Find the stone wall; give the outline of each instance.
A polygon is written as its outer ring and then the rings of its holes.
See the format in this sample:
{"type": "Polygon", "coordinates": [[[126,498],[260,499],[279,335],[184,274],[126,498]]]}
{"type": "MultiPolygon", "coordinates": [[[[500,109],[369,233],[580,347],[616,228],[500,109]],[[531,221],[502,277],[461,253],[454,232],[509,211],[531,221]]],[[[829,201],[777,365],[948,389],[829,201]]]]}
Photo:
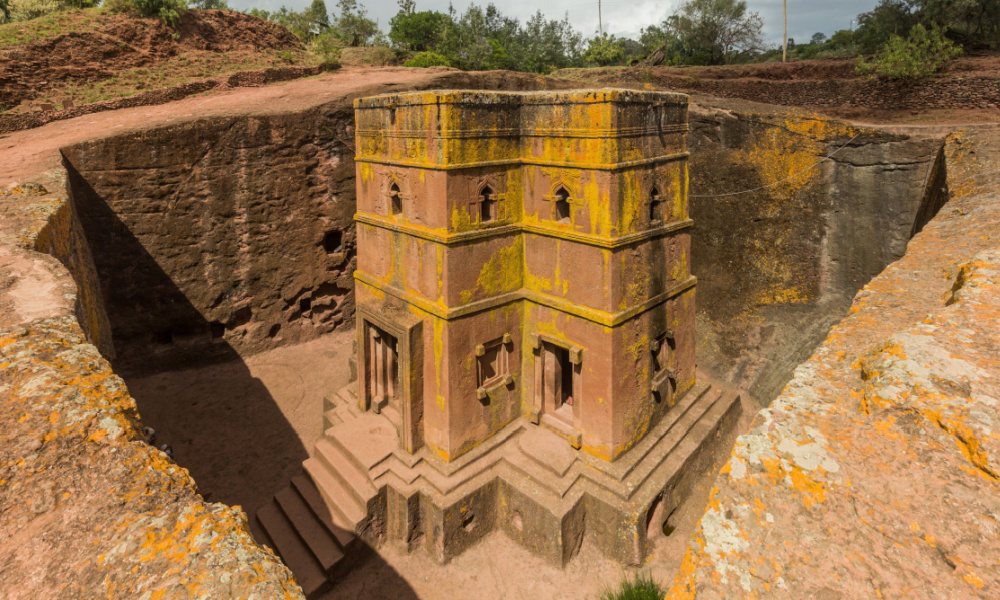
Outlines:
{"type": "Polygon", "coordinates": [[[325,115],[316,110],[300,114],[250,118],[242,117],[203,119],[136,134],[107,138],[64,149],[72,194],[93,251],[113,330],[119,369],[169,368],[249,354],[287,343],[306,341],[335,328],[353,313],[353,254],[354,174],[350,109],[325,115]]]}
{"type": "Polygon", "coordinates": [[[964,131],[949,135],[944,151],[950,199],[910,242],[905,255],[872,280],[855,298],[846,318],[838,324],[774,402],[757,416],[750,432],[738,439],[731,458],[723,469],[669,597],[676,598],[787,597],[996,598],[1000,584],[997,526],[1000,503],[997,399],[1000,395],[1000,241],[997,237],[1000,207],[1000,131],[964,131]]]}
{"type": "Polygon", "coordinates": [[[658,88],[725,98],[737,98],[788,106],[834,107],[839,109],[861,107],[897,111],[901,110],[956,109],[995,109],[1000,103],[1000,80],[993,76],[976,74],[964,74],[948,77],[930,77],[917,81],[883,81],[875,79],[836,76],[786,80],[768,79],[758,73],[739,79],[700,78],[697,73],[686,75],[659,69],[648,70],[629,70],[615,78],[644,82],[652,78],[658,88]]]}
{"type": "Polygon", "coordinates": [[[815,115],[750,106],[734,106],[721,100],[716,107],[693,107],[691,112],[690,211],[695,223],[692,252],[692,271],[698,278],[698,337],[699,367],[749,392],[761,403],[769,403],[791,377],[794,367],[804,361],[845,313],[854,294],[874,276],[903,255],[919,215],[928,220],[940,205],[927,193],[928,175],[941,142],[936,138],[856,127],[815,115]]]}
{"type": "Polygon", "coordinates": [[[133,400],[98,349],[109,341],[93,268],[61,176],[0,192],[5,217],[0,232],[0,423],[0,567],[5,597],[34,598],[129,597],[302,598],[291,574],[272,552],[257,545],[250,534],[245,514],[238,508],[204,502],[187,472],[149,444],[133,400]]]}

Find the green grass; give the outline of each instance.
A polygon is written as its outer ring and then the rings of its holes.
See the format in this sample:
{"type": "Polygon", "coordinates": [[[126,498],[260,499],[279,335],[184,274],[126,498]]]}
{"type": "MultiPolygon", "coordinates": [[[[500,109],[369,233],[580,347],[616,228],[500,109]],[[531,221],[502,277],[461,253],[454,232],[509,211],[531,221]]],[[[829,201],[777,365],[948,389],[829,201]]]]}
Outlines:
{"type": "Polygon", "coordinates": [[[601,596],[601,600],[663,600],[666,590],[659,585],[648,573],[640,573],[631,578],[626,575],[619,584],[617,589],[605,591],[601,596]]]}
{"type": "Polygon", "coordinates": [[[34,19],[26,21],[18,21],[0,25],[0,48],[39,41],[62,34],[94,30],[107,13],[98,7],[80,10],[66,10],[53,13],[34,19]]]}
{"type": "MultiPolygon", "coordinates": [[[[71,101],[76,106],[102,101],[128,97],[147,91],[161,89],[238,72],[293,65],[307,67],[318,65],[324,61],[322,55],[309,50],[286,50],[267,49],[258,51],[245,50],[229,52],[187,51],[155,64],[121,70],[102,80],[57,80],[36,89],[17,106],[0,106],[0,113],[18,113],[32,110],[34,105],[43,102],[52,103],[56,109],[65,108],[66,101],[71,101]]],[[[100,30],[111,15],[102,8],[61,11],[30,20],[0,25],[0,58],[4,49],[40,41],[67,33],[100,30]]]]}
{"type": "MultiPolygon", "coordinates": [[[[219,53],[196,51],[180,54],[165,62],[154,65],[123,70],[108,78],[96,81],[86,81],[62,83],[39,89],[31,100],[52,102],[57,108],[63,108],[63,100],[72,100],[76,106],[101,101],[127,97],[146,91],[171,87],[182,84],[244,71],[292,65],[297,66],[314,66],[321,62],[321,57],[306,51],[287,51],[266,50],[255,53],[219,53]]],[[[23,112],[23,107],[15,107],[9,112],[23,112]]]]}

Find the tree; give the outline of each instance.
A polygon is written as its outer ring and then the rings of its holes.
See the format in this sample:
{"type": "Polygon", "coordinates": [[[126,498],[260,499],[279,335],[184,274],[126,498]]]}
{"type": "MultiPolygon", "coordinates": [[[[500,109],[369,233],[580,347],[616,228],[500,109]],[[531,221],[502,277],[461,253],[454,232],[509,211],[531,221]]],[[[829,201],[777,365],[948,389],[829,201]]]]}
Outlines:
{"type": "Polygon", "coordinates": [[[409,50],[426,51],[435,47],[440,43],[441,37],[446,26],[451,23],[451,18],[445,14],[433,11],[407,12],[404,8],[390,20],[390,27],[389,38],[397,45],[409,50]]]}
{"type": "Polygon", "coordinates": [[[326,6],[324,0],[313,0],[309,8],[304,11],[309,19],[320,32],[330,27],[330,21],[328,11],[326,6]]]}
{"type": "Polygon", "coordinates": [[[853,31],[845,29],[836,31],[829,39],[829,43],[835,47],[840,48],[845,48],[853,45],[855,40],[855,34],[853,31]]]}
{"type": "Polygon", "coordinates": [[[588,47],[583,55],[583,59],[586,63],[598,66],[606,66],[620,63],[624,57],[624,47],[622,42],[613,35],[605,34],[594,36],[588,42],[588,47]]]}
{"type": "Polygon", "coordinates": [[[816,45],[824,44],[827,40],[827,36],[822,32],[818,32],[813,34],[811,38],[810,43],[816,45]]]}
{"type": "Polygon", "coordinates": [[[917,17],[917,20],[927,28],[935,26],[941,27],[951,37],[967,45],[988,45],[995,49],[1000,47],[1000,0],[907,0],[908,5],[917,17]]]}
{"type": "Polygon", "coordinates": [[[194,8],[204,10],[212,9],[223,10],[232,10],[231,8],[225,0],[193,0],[190,5],[194,8]]]}
{"type": "Polygon", "coordinates": [[[187,4],[186,0],[132,0],[132,4],[141,16],[150,17],[159,17],[163,23],[170,27],[176,27],[179,23],[181,17],[187,8],[187,4]]]}
{"type": "Polygon", "coordinates": [[[2,21],[6,21],[10,19],[11,16],[9,8],[9,4],[8,0],[0,0],[0,13],[2,13],[3,17],[2,21]]]}
{"type": "Polygon", "coordinates": [[[340,11],[340,15],[336,21],[335,28],[339,37],[350,46],[359,46],[367,42],[379,31],[376,23],[367,17],[367,12],[363,5],[359,5],[357,0],[338,0],[337,5],[340,11]]]}
{"type": "Polygon", "coordinates": [[[740,53],[750,54],[762,51],[765,47],[762,35],[763,21],[758,13],[748,13],[746,0],[688,0],[672,15],[664,23],[666,29],[674,34],[691,50],[693,55],[703,55],[709,64],[724,64],[732,62],[740,53]]]}
{"type": "Polygon", "coordinates": [[[546,19],[541,11],[537,11],[525,24],[524,28],[517,35],[520,48],[518,69],[538,73],[548,73],[554,70],[568,67],[578,63],[581,55],[582,37],[571,25],[567,13],[561,21],[546,19]]]}
{"type": "Polygon", "coordinates": [[[906,0],[881,0],[872,11],[864,13],[858,15],[858,27],[855,33],[855,41],[863,52],[874,52],[885,45],[893,35],[906,37],[916,21],[916,16],[912,12],[906,0]]]}
{"type": "Polygon", "coordinates": [[[329,18],[324,0],[314,0],[310,6],[300,12],[291,10],[283,5],[279,10],[272,12],[260,9],[250,9],[249,14],[273,21],[287,28],[304,42],[309,43],[317,36],[330,28],[329,18]]]}
{"type": "Polygon", "coordinates": [[[868,63],[860,56],[857,68],[857,73],[883,79],[919,79],[937,72],[950,60],[962,53],[961,49],[945,37],[941,29],[934,27],[929,31],[918,23],[910,31],[907,37],[893,35],[882,51],[877,55],[872,63],[868,63]]]}

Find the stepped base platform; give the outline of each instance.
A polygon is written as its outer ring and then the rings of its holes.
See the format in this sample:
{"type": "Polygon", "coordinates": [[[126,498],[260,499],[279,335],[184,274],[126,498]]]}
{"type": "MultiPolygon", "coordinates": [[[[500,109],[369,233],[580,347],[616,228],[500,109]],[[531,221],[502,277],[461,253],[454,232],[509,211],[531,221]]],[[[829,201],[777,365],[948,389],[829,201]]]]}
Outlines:
{"type": "Polygon", "coordinates": [[[497,529],[550,563],[564,566],[587,538],[606,555],[624,564],[640,565],[653,545],[651,540],[690,491],[696,479],[711,465],[720,440],[728,439],[742,412],[738,394],[702,377],[638,444],[610,464],[573,448],[562,436],[519,417],[483,444],[448,464],[425,449],[411,455],[399,446],[398,422],[393,411],[361,412],[352,384],[328,399],[324,416],[325,434],[304,466],[309,479],[298,478],[258,514],[258,519],[309,596],[318,594],[353,555],[371,546],[390,542],[408,551],[426,551],[437,560],[445,563],[497,529]]]}

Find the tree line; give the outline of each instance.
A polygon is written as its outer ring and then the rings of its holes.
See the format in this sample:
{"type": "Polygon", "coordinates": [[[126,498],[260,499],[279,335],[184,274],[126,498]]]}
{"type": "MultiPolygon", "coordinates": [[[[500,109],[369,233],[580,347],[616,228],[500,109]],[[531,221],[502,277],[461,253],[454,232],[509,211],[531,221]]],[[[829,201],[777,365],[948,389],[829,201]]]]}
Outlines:
{"type": "MultiPolygon", "coordinates": [[[[249,12],[285,25],[306,42],[328,37],[340,45],[385,45],[403,56],[409,66],[451,66],[466,70],[504,69],[545,73],[564,68],[636,64],[652,57],[657,65],[716,65],[781,60],[781,48],[766,43],[762,35],[764,21],[758,13],[749,10],[746,0],[685,0],[674,13],[661,22],[644,27],[634,39],[602,33],[586,37],[570,23],[567,15],[560,19],[548,19],[540,10],[524,22],[503,14],[495,4],[472,5],[460,14],[452,6],[445,12],[418,9],[414,0],[399,0],[399,10],[384,34],[356,0],[337,0],[337,17],[328,19],[323,0],[314,0],[312,5],[300,13],[284,8],[273,13],[254,9],[249,12]]],[[[955,55],[962,48],[1000,48],[1000,0],[879,0],[873,10],[857,15],[858,28],[839,30],[829,36],[819,31],[803,44],[789,38],[789,59],[850,58],[865,54],[882,58],[934,64],[955,55]]],[[[199,0],[203,2],[220,2],[225,0],[199,0]]]]}
{"type": "MultiPolygon", "coordinates": [[[[492,2],[485,6],[471,5],[462,14],[450,6],[446,12],[418,10],[415,0],[398,0],[399,9],[384,33],[359,0],[337,0],[331,13],[324,0],[315,0],[300,12],[283,6],[275,11],[250,9],[248,13],[281,24],[319,52],[335,60],[340,48],[349,46],[378,46],[410,66],[453,66],[464,70],[500,69],[547,73],[568,67],[631,65],[648,59],[659,65],[711,65],[781,60],[781,50],[765,43],[762,33],[764,22],[759,14],[749,10],[746,0],[685,0],[672,15],[642,29],[635,38],[596,33],[587,38],[564,17],[550,20],[540,10],[524,22],[505,15],[492,2]]],[[[870,11],[857,16],[858,28],[836,31],[829,37],[817,32],[807,43],[788,40],[790,60],[875,54],[877,60],[915,63],[918,69],[954,56],[960,48],[1000,48],[1000,0],[882,0],[870,11]]],[[[168,25],[175,23],[186,8],[229,9],[226,0],[104,0],[102,6],[162,18],[168,25]]],[[[101,0],[0,0],[0,22],[32,18],[59,9],[96,7],[101,0]]]]}

